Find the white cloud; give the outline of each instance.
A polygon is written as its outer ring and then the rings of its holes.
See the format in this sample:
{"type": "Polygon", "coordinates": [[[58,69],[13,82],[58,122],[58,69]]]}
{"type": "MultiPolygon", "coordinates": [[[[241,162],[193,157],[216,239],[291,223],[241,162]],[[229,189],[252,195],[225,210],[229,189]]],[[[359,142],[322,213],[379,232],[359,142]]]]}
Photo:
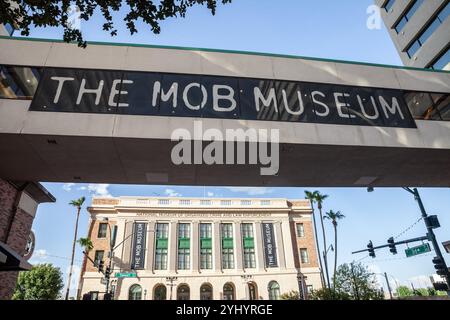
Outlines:
{"type": "Polygon", "coordinates": [[[83,187],[79,187],[78,190],[87,190],[87,187],[85,186],[81,186],[83,187]]]}
{"type": "Polygon", "coordinates": [[[207,196],[209,197],[213,197],[214,195],[214,193],[212,192],[207,192],[207,196]]]}
{"type": "Polygon", "coordinates": [[[241,193],[245,193],[251,196],[258,195],[263,195],[268,194],[273,192],[273,189],[265,187],[226,187],[226,189],[232,192],[241,193]]]}
{"type": "Polygon", "coordinates": [[[95,196],[106,197],[112,197],[112,196],[109,191],[110,184],[90,184],[87,186],[87,190],[92,194],[95,196]]]}
{"type": "Polygon", "coordinates": [[[181,194],[172,189],[165,189],[164,193],[166,193],[164,194],[170,197],[180,197],[181,195],[181,194]]]}
{"type": "Polygon", "coordinates": [[[70,192],[71,191],[73,186],[75,186],[75,183],[66,183],[65,184],[64,183],[62,187],[66,192],[70,192]]]}

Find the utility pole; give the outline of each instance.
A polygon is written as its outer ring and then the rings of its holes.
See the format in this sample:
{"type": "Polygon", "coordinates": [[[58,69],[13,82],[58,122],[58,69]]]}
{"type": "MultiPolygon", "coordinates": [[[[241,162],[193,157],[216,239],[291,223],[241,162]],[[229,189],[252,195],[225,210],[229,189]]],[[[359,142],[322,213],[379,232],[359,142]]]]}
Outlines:
{"type": "Polygon", "coordinates": [[[386,272],[384,272],[385,280],[386,278],[387,287],[389,291],[390,298],[392,301],[393,297],[391,289],[389,282],[388,277],[386,272]]]}
{"type": "Polygon", "coordinates": [[[446,273],[445,277],[447,284],[447,293],[450,297],[450,273],[446,264],[435,235],[433,229],[435,226],[429,221],[429,217],[427,214],[418,191],[415,187],[412,191],[409,187],[404,189],[413,194],[420,208],[422,215],[424,221],[428,232],[429,239],[432,243],[435,253],[442,263],[445,269],[446,273]]]}

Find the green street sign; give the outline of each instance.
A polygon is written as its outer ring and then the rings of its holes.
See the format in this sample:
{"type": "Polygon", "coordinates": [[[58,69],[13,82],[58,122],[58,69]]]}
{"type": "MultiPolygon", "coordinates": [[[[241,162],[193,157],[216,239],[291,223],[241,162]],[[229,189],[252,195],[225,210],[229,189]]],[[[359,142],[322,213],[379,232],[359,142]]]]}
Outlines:
{"type": "Polygon", "coordinates": [[[432,251],[431,250],[429,243],[424,243],[424,244],[417,246],[405,249],[406,257],[409,257],[421,254],[428,252],[432,251]]]}
{"type": "Polygon", "coordinates": [[[120,278],[133,278],[137,277],[137,274],[132,272],[125,272],[123,273],[117,273],[116,272],[115,277],[120,278]]]}

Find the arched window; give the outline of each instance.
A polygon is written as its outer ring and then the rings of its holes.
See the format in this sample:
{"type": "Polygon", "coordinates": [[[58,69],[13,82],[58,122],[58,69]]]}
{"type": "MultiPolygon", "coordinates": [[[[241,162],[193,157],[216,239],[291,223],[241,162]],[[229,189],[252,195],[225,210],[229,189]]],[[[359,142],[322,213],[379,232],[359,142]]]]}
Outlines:
{"type": "Polygon", "coordinates": [[[279,284],[275,281],[271,281],[268,286],[269,299],[272,300],[279,300],[280,294],[280,288],[279,284]]]}
{"type": "Polygon", "coordinates": [[[167,299],[166,296],[167,293],[166,286],[162,284],[159,284],[155,286],[154,291],[154,300],[165,300],[167,299]]]}
{"type": "Polygon", "coordinates": [[[232,283],[228,282],[227,284],[226,282],[223,288],[223,300],[235,300],[235,295],[234,286],[232,283]]]}
{"type": "Polygon", "coordinates": [[[200,300],[212,300],[213,298],[213,290],[212,285],[204,283],[200,288],[200,300]]]}
{"type": "Polygon", "coordinates": [[[188,285],[184,284],[183,284],[179,286],[178,285],[177,292],[177,300],[189,300],[190,298],[190,290],[188,285]]]}
{"type": "Polygon", "coordinates": [[[129,294],[128,299],[131,300],[141,300],[142,298],[142,289],[140,285],[136,284],[135,284],[131,286],[129,290],[129,294]]]}
{"type": "Polygon", "coordinates": [[[249,300],[258,300],[258,292],[256,284],[257,283],[251,282],[248,283],[249,296],[249,300]]]}

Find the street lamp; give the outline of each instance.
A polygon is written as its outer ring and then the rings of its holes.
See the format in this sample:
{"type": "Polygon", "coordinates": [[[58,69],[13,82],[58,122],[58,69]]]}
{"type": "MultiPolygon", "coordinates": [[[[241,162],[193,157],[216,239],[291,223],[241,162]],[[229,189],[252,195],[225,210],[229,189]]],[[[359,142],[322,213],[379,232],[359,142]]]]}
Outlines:
{"type": "Polygon", "coordinates": [[[169,283],[166,285],[170,286],[170,300],[172,300],[172,296],[173,286],[177,286],[173,282],[177,280],[177,277],[173,276],[168,276],[170,277],[166,277],[166,281],[169,283]]]}
{"type": "MultiPolygon", "coordinates": [[[[421,212],[422,217],[426,226],[428,232],[427,235],[428,239],[432,244],[437,257],[432,260],[438,259],[441,265],[443,270],[445,270],[445,274],[444,276],[446,280],[447,284],[447,293],[450,297],[450,273],[444,259],[438,243],[435,235],[433,229],[439,226],[439,225],[436,219],[429,219],[432,218],[436,218],[436,216],[428,216],[425,209],[423,204],[419,193],[417,188],[401,187],[406,191],[413,195],[415,200],[417,201],[421,212]]],[[[374,188],[369,186],[367,189],[368,192],[373,192],[374,188]]]]}
{"type": "Polygon", "coordinates": [[[307,276],[304,276],[303,273],[299,273],[297,276],[297,279],[299,287],[299,300],[306,300],[306,295],[307,291],[305,287],[305,281],[307,278],[307,276]]]}

